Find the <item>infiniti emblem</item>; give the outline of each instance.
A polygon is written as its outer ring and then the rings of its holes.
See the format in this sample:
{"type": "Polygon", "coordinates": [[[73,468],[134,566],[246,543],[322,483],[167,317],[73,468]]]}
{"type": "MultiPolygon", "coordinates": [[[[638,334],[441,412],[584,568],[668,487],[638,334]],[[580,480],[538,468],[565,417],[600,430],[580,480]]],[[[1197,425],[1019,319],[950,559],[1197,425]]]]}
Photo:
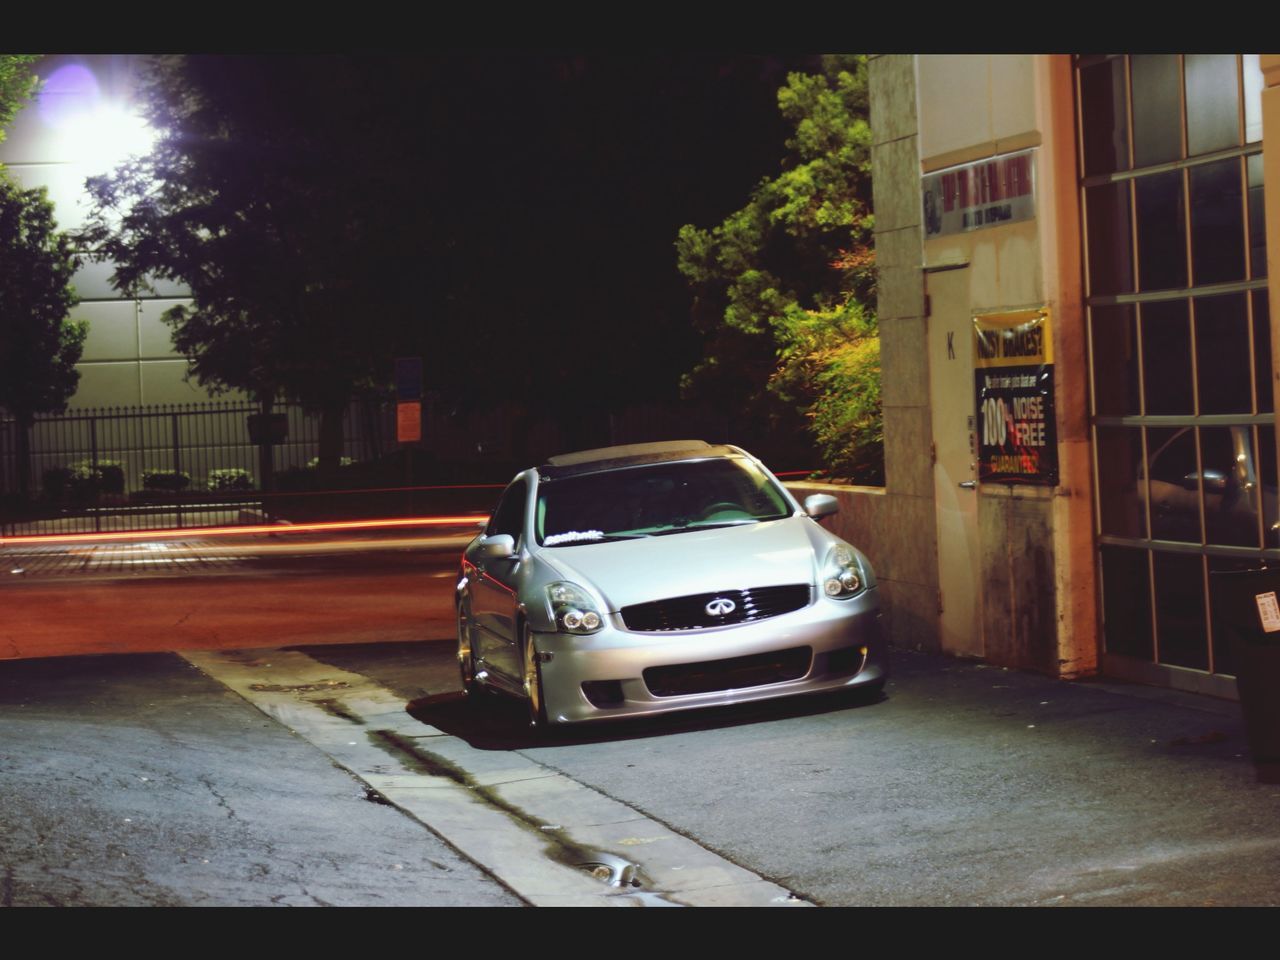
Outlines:
{"type": "Polygon", "coordinates": [[[733,612],[736,608],[736,604],[733,600],[726,598],[716,598],[709,602],[704,608],[707,614],[711,616],[723,617],[733,612]]]}

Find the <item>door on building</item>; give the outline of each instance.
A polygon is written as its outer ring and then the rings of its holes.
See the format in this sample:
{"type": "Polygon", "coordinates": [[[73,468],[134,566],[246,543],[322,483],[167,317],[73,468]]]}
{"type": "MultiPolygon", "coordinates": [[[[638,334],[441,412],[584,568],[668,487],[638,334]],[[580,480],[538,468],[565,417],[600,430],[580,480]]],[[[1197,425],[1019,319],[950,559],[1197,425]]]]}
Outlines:
{"type": "Polygon", "coordinates": [[[953,654],[981,657],[985,653],[981,629],[980,557],[977,522],[976,451],[972,321],[970,303],[970,269],[966,266],[937,270],[926,269],[926,290],[929,298],[928,335],[929,373],[934,457],[933,468],[939,569],[940,637],[943,650],[953,654]]]}

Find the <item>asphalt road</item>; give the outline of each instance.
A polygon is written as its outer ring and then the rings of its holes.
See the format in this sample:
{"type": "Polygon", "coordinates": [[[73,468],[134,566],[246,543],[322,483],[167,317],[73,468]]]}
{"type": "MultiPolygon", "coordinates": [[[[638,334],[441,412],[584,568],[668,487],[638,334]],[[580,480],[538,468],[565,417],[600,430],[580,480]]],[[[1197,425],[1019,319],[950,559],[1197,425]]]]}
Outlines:
{"type": "Polygon", "coordinates": [[[835,695],[728,708],[566,733],[535,742],[523,728],[521,705],[496,700],[478,720],[453,698],[423,696],[423,688],[449,686],[453,670],[451,646],[445,642],[388,647],[311,647],[310,656],[377,679],[404,698],[412,715],[487,751],[512,751],[618,799],[816,905],[1280,905],[1280,786],[1256,783],[1238,705],[1202,697],[1109,683],[1070,683],[943,657],[898,651],[885,700],[869,705],[835,695]]]}
{"type": "Polygon", "coordinates": [[[0,661],[0,906],[520,905],[521,900],[418,822],[371,797],[365,784],[332,762],[331,758],[174,655],[129,655],[0,661]]]}
{"type": "MultiPolygon", "coordinates": [[[[270,649],[297,643],[302,662],[372,680],[399,718],[488,770],[518,767],[575,784],[807,901],[821,905],[1280,905],[1280,787],[1256,783],[1237,704],[1108,683],[1070,683],[900,650],[885,700],[869,704],[827,697],[725,709],[531,739],[519,703],[496,700],[478,712],[458,700],[449,603],[453,557],[393,548],[357,557],[255,560],[213,576],[17,577],[3,587],[6,651],[70,654],[81,642],[103,651],[253,647],[245,663],[270,660],[270,649]]],[[[171,654],[0,660],[0,903],[520,903],[522,897],[431,831],[430,803],[413,813],[382,804],[368,772],[353,776],[337,746],[303,738],[215,682],[171,654]]],[[[337,685],[321,696],[342,732],[359,720],[337,685]]],[[[281,697],[317,697],[305,684],[284,685],[281,697]]],[[[643,868],[646,847],[618,848],[643,868]]]]}
{"type": "Polygon", "coordinates": [[[386,537],[380,540],[301,536],[239,543],[124,544],[78,548],[69,545],[51,552],[5,550],[0,595],[5,611],[0,623],[0,659],[82,654],[150,652],[344,642],[419,640],[452,630],[454,615],[450,590],[461,550],[459,538],[386,537]]]}

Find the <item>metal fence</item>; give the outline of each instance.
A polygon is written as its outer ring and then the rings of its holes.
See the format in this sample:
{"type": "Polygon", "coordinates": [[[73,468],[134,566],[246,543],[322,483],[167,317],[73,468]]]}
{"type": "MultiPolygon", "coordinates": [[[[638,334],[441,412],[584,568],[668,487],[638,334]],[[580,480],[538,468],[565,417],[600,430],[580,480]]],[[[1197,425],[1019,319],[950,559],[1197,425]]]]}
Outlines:
{"type": "MultiPolygon", "coordinates": [[[[115,492],[126,494],[141,492],[148,472],[184,473],[190,476],[189,491],[209,490],[212,471],[235,469],[246,471],[249,488],[259,489],[258,448],[249,437],[248,418],[260,411],[255,404],[216,403],[77,409],[64,414],[37,418],[30,432],[29,490],[48,494],[50,484],[58,482],[58,471],[104,465],[118,465],[123,476],[123,488],[115,492]]],[[[373,459],[381,455],[388,435],[394,441],[394,412],[380,404],[353,404],[345,413],[343,455],[353,459],[373,459]]],[[[318,454],[319,419],[297,405],[279,405],[273,409],[287,418],[287,439],[273,446],[273,467],[276,472],[307,466],[318,454]]],[[[5,493],[20,489],[16,433],[21,427],[11,419],[0,422],[0,475],[5,493]]]]}
{"type": "MultiPolygon", "coordinates": [[[[271,447],[273,475],[281,482],[275,493],[264,495],[258,448],[250,439],[249,418],[260,412],[256,405],[242,402],[208,402],[199,404],[73,409],[63,414],[38,417],[30,430],[25,499],[20,494],[19,423],[0,413],[0,534],[147,529],[266,521],[293,491],[317,492],[305,472],[318,458],[320,418],[297,404],[277,404],[272,411],[285,417],[286,437],[271,447]],[[225,471],[239,471],[233,483],[225,471]]],[[[359,400],[344,411],[343,457],[367,467],[381,461],[384,469],[353,469],[360,486],[415,488],[413,484],[506,481],[518,469],[570,449],[689,437],[742,444],[780,469],[806,468],[806,456],[790,452],[792,438],[769,437],[760,427],[678,404],[637,404],[616,412],[597,411],[565,424],[512,405],[486,410],[457,410],[430,403],[423,415],[423,439],[401,469],[387,471],[387,456],[398,451],[395,404],[378,400],[359,400]]],[[[330,497],[337,516],[363,514],[356,494],[330,497]]],[[[395,500],[386,489],[360,491],[380,508],[395,500]]],[[[422,506],[422,499],[403,498],[407,509],[422,506]]]]}
{"type": "MultiPolygon", "coordinates": [[[[240,402],[211,402],[199,404],[71,409],[64,414],[37,417],[29,432],[25,502],[18,494],[23,487],[19,451],[20,424],[12,418],[0,419],[0,533],[143,529],[172,526],[217,525],[264,519],[258,446],[251,441],[248,418],[260,412],[257,405],[240,402]]],[[[378,459],[395,440],[394,407],[376,402],[356,402],[345,411],[343,457],[352,461],[378,459]]],[[[286,437],[271,447],[273,474],[313,466],[319,451],[319,417],[294,404],[278,404],[272,411],[285,417],[286,437]]]]}

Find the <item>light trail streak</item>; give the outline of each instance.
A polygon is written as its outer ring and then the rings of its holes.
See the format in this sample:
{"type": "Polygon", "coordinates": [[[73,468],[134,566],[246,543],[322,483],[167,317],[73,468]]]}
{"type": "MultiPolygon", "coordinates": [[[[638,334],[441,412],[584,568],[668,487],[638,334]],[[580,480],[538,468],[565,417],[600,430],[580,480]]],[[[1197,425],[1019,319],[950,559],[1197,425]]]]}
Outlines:
{"type": "Polygon", "coordinates": [[[0,537],[0,546],[38,545],[64,543],[96,543],[118,541],[142,541],[165,539],[274,535],[359,530],[413,528],[417,527],[476,526],[489,519],[483,515],[393,518],[352,521],[335,521],[289,524],[268,524],[215,527],[194,527],[106,532],[89,532],[58,534],[37,534],[0,537]]]}

